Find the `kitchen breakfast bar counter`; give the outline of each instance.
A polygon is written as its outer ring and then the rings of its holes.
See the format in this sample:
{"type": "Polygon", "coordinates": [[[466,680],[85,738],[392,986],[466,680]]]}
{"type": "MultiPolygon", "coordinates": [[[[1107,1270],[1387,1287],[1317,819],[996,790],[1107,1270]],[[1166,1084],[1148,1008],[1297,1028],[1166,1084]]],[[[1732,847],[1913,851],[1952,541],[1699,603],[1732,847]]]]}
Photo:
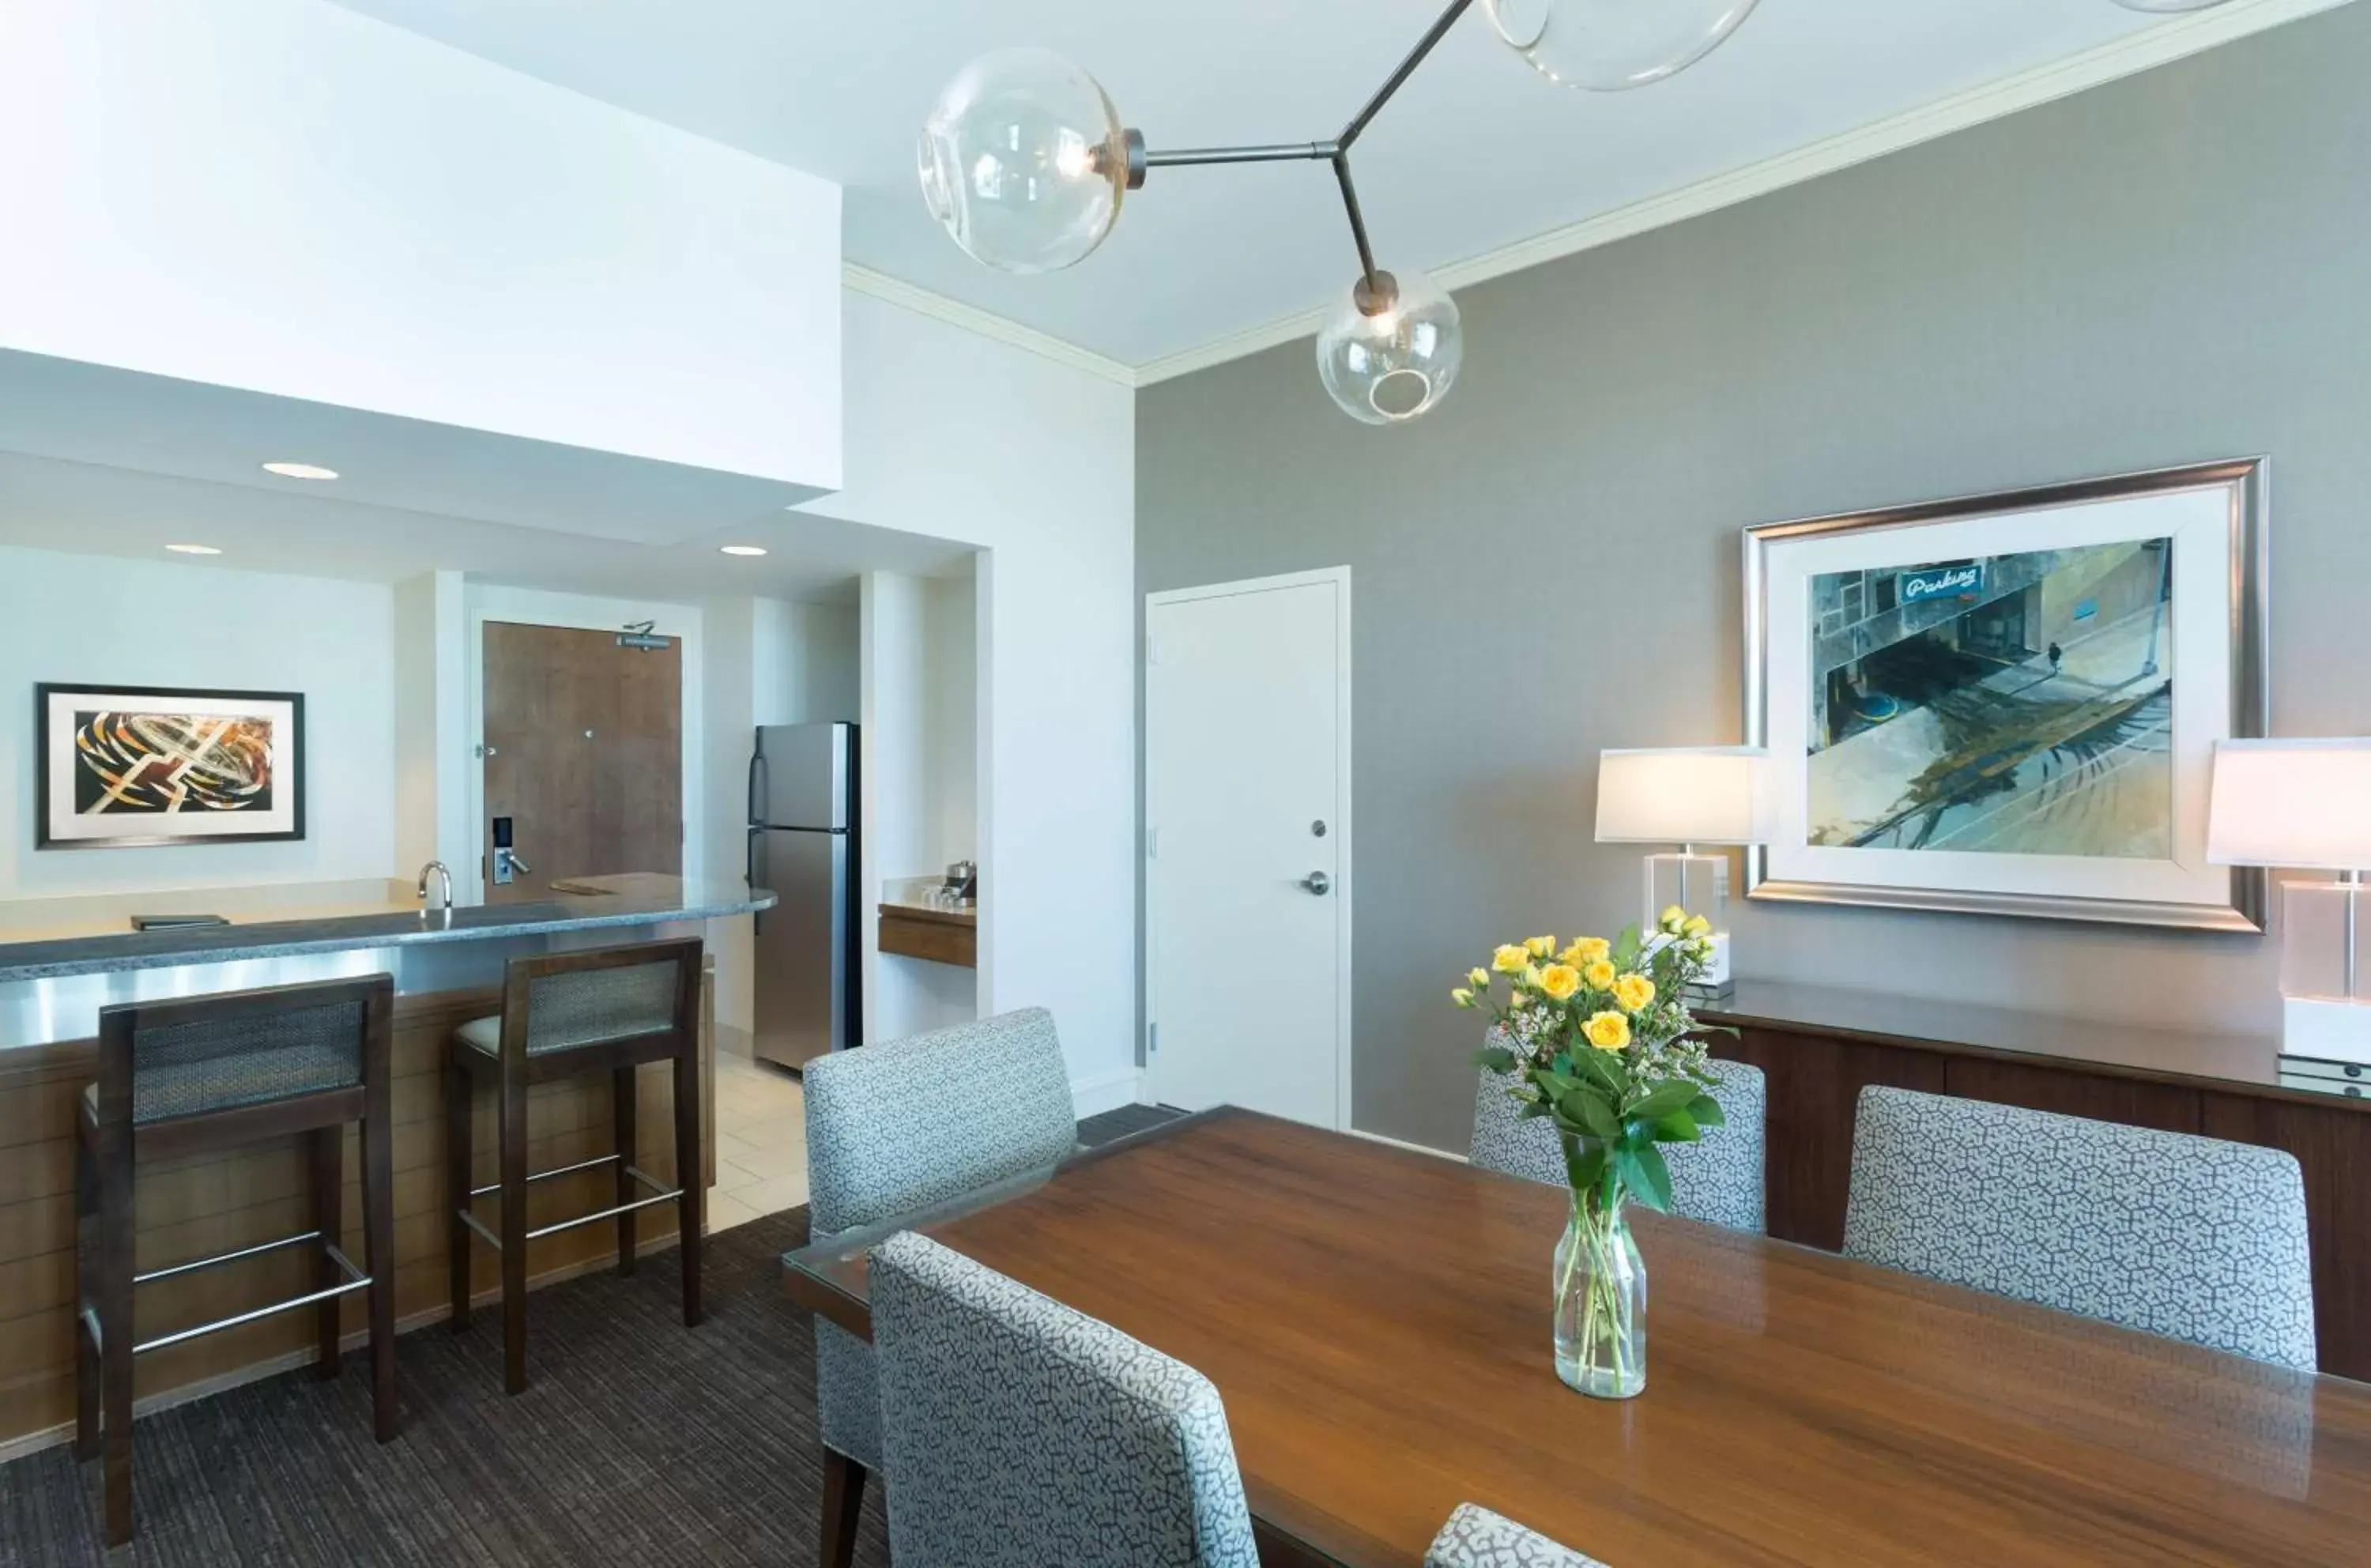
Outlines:
{"type": "MultiPolygon", "coordinates": [[[[0,915],[0,1457],[65,1435],[74,1416],[75,1128],[78,1096],[96,1076],[98,1012],[110,1004],[388,973],[397,985],[392,1057],[398,1319],[406,1327],[444,1316],[447,1279],[442,1055],[455,1027],[498,1011],[503,966],[515,956],[705,934],[708,921],[745,917],[773,904],[771,894],[652,874],[571,879],[540,901],[422,913],[382,901],[307,915],[138,932],[60,922],[12,929],[0,915]]],[[[309,1228],[302,1154],[294,1139],[229,1153],[144,1163],[138,1178],[138,1268],[146,1272],[309,1228]]],[[[311,1315],[294,1312],[142,1356],[136,1391],[145,1402],[311,1359],[311,1315]]],[[[143,1339],[306,1290],[310,1260],[297,1248],[143,1287],[137,1303],[143,1339]]],[[[610,1153],[611,1092],[606,1080],[551,1084],[531,1091],[529,1168],[548,1170],[610,1153]]],[[[636,1163],[656,1173],[673,1170],[671,1097],[663,1064],[642,1074],[636,1163]]],[[[538,1241],[529,1267],[539,1282],[580,1272],[609,1257],[611,1228],[591,1225],[538,1241]]],[[[536,1184],[531,1225],[606,1206],[613,1179],[607,1167],[536,1184]]],[[[702,985],[702,1125],[712,1129],[712,1005],[702,985]]],[[[347,1138],[347,1230],[359,1246],[361,1208],[356,1139],[347,1138]]],[[[668,1207],[646,1215],[644,1251],[673,1244],[668,1207]]],[[[477,1249],[475,1290],[491,1299],[499,1280],[492,1249],[477,1249]]],[[[491,1179],[493,1117],[477,1117],[480,1180],[491,1179]]],[[[350,1298],[349,1346],[360,1341],[360,1295],[350,1298]]]]}

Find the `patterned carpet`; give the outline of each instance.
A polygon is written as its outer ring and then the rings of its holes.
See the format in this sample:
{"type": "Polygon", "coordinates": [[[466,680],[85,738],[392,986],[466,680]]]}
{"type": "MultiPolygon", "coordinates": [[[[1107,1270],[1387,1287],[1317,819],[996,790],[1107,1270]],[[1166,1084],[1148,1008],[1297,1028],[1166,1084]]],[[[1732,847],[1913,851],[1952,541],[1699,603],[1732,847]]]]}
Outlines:
{"type": "MultiPolygon", "coordinates": [[[[708,1321],[697,1332],[682,1328],[675,1253],[651,1256],[631,1280],[597,1273],[535,1294],[529,1314],[530,1390],[514,1401],[502,1394],[500,1321],[483,1311],[467,1336],[432,1325],[399,1342],[404,1435],[385,1448],[372,1443],[366,1366],[357,1355],[335,1383],[299,1370],[162,1412],[137,1423],[135,1467],[139,1538],[110,1558],[97,1538],[98,1470],[58,1447],[0,1468],[0,1568],[76,1568],[112,1562],[167,1568],[600,1568],[604,1565],[783,1568],[815,1562],[819,1477],[811,1330],[781,1293],[779,1255],[806,1239],[804,1208],[742,1225],[713,1239],[707,1251],[708,1321]]],[[[887,1556],[878,1486],[868,1488],[857,1562],[885,1568],[887,1556]]],[[[1131,1108],[1081,1124],[1081,1139],[1098,1143],[1163,1118],[1164,1113],[1131,1108]]]]}

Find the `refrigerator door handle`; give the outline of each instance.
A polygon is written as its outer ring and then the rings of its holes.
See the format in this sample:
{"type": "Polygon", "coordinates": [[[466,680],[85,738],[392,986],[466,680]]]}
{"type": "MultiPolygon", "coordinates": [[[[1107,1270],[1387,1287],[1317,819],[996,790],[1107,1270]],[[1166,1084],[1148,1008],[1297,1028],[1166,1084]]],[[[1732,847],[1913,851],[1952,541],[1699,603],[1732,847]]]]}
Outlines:
{"type": "MultiPolygon", "coordinates": [[[[763,830],[754,824],[746,829],[745,858],[745,882],[749,888],[755,891],[758,886],[758,857],[763,830]]],[[[763,931],[766,912],[761,909],[753,913],[753,935],[763,931]]]]}
{"type": "Polygon", "coordinates": [[[761,751],[753,751],[747,769],[748,822],[754,825],[765,823],[768,817],[764,808],[766,795],[760,781],[765,776],[767,760],[761,751]]]}

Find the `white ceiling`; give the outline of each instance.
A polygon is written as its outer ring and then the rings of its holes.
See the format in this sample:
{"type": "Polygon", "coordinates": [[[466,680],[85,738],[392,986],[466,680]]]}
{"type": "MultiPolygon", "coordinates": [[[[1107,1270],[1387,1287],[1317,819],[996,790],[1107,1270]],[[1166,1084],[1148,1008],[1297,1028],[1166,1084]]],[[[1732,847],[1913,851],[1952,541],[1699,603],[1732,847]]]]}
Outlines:
{"type": "MultiPolygon", "coordinates": [[[[340,4],[607,102],[844,183],[848,259],[1137,366],[1324,305],[1355,268],[1343,216],[1322,164],[1156,170],[1103,248],[1073,271],[1022,280],[992,272],[966,259],[923,213],[913,177],[915,131],[940,86],[971,56],[1003,44],[1034,43],[1067,53],[1095,75],[1154,147],[1331,137],[1438,14],[1439,0],[1216,0],[1151,6],[1087,0],[903,0],[861,6],[807,0],[339,0],[340,4]]],[[[1383,265],[1440,269],[2097,48],[2142,29],[2197,27],[2199,17],[2149,17],[2104,0],[1765,0],[1726,44],[1683,75],[1627,94],[1598,95],[1551,86],[1498,41],[1476,6],[1374,125],[1353,159],[1365,212],[1383,265]]],[[[2301,9],[2295,0],[2228,0],[2231,12],[2301,9]]]]}

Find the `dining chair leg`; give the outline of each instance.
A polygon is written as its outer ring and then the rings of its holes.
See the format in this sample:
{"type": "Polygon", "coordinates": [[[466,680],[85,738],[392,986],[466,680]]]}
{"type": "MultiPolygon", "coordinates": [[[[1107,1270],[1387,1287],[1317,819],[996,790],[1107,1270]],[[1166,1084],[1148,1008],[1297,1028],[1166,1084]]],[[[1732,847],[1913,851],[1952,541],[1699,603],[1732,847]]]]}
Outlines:
{"type": "Polygon", "coordinates": [[[76,1366],[76,1427],[74,1453],[78,1462],[97,1457],[99,1451],[102,1375],[99,1347],[85,1314],[96,1306],[101,1281],[93,1247],[94,1231],[98,1220],[97,1176],[87,1138],[78,1132],[75,1152],[76,1210],[75,1281],[76,1366]]]}
{"type": "MultiPolygon", "coordinates": [[[[340,1124],[320,1127],[305,1136],[309,1146],[312,1225],[324,1244],[316,1251],[316,1290],[330,1290],[343,1282],[344,1275],[328,1250],[331,1246],[342,1247],[343,1190],[343,1128],[340,1124]]],[[[338,1378],[341,1362],[341,1297],[330,1297],[316,1307],[318,1345],[316,1377],[325,1380],[338,1378]]]]}
{"type": "Polygon", "coordinates": [[[391,1089],[383,1065],[366,1086],[363,1129],[362,1184],[367,1270],[372,1283],[366,1291],[372,1370],[375,1435],[380,1444],[393,1440],[399,1429],[395,1363],[396,1261],[394,1240],[394,1218],[391,1089]]]}
{"type": "MultiPolygon", "coordinates": [[[[634,1163],[637,1140],[638,1069],[630,1066],[616,1068],[613,1073],[613,1116],[615,1146],[619,1158],[616,1172],[616,1201],[620,1206],[637,1200],[636,1182],[628,1173],[628,1168],[634,1163]]],[[[636,1270],[636,1212],[630,1210],[617,1215],[618,1274],[630,1277],[636,1270]]]]}
{"type": "Polygon", "coordinates": [[[99,1191],[98,1243],[102,1278],[99,1298],[103,1443],[104,1538],[110,1548],[128,1544],[133,1534],[133,1466],[134,1216],[133,1211],[133,1149],[129,1137],[109,1139],[96,1153],[99,1191]]]}
{"type": "Polygon", "coordinates": [[[827,1447],[824,1451],[820,1558],[823,1568],[850,1568],[855,1550],[859,1515],[867,1476],[865,1468],[849,1457],[827,1447]]]}
{"type": "Polygon", "coordinates": [[[683,1273],[683,1309],[686,1327],[697,1327],[703,1321],[702,1269],[705,1162],[701,1156],[699,1062],[695,1050],[688,1045],[674,1057],[675,1155],[678,1198],[679,1258],[683,1273]]]}
{"type": "Polygon", "coordinates": [[[528,1177],[526,1110],[527,1093],[521,1064],[505,1061],[499,1090],[501,1124],[499,1138],[500,1172],[502,1306],[503,1321],[505,1389],[512,1396],[524,1392],[527,1385],[526,1335],[528,1177]]]}
{"type": "Polygon", "coordinates": [[[457,1333],[469,1329],[474,1234],[459,1216],[470,1205],[469,1192],[473,1182],[473,1076],[448,1055],[444,1086],[445,1105],[447,1240],[451,1324],[457,1333]]]}

